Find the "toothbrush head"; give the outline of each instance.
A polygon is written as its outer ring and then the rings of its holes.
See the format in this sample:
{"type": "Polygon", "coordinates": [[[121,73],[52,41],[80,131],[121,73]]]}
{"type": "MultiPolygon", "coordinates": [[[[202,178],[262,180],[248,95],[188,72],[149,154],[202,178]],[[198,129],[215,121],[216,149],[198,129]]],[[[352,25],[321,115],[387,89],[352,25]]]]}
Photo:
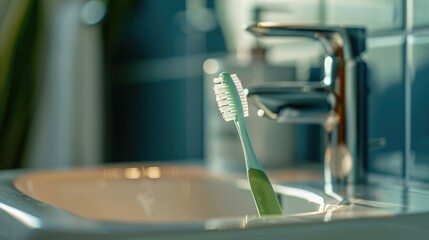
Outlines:
{"type": "Polygon", "coordinates": [[[225,121],[237,120],[240,116],[240,115],[245,117],[249,116],[249,110],[246,95],[239,79],[236,74],[231,74],[224,72],[219,74],[219,78],[214,78],[214,90],[218,107],[225,121]]]}

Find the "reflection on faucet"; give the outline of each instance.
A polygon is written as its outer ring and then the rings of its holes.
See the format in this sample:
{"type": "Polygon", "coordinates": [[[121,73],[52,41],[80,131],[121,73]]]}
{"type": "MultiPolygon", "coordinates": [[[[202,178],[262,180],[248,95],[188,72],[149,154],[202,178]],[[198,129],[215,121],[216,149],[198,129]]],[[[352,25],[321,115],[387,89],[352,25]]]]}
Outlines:
{"type": "Polygon", "coordinates": [[[323,65],[324,75],[322,80],[318,82],[278,82],[255,86],[249,88],[248,97],[252,103],[262,110],[264,115],[281,123],[294,123],[319,124],[323,126],[327,133],[327,148],[325,154],[325,164],[324,171],[326,183],[336,182],[347,183],[352,183],[364,180],[363,165],[366,158],[367,121],[366,116],[367,109],[366,96],[366,65],[361,56],[365,49],[365,28],[323,27],[296,26],[274,23],[258,23],[248,27],[247,30],[259,37],[304,37],[314,39],[322,44],[325,55],[323,65]]]}

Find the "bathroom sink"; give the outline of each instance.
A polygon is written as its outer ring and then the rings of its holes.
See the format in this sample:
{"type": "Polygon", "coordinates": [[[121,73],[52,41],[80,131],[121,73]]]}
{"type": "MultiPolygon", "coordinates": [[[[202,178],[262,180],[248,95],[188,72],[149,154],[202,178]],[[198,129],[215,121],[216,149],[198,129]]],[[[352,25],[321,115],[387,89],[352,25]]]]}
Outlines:
{"type": "Polygon", "coordinates": [[[426,225],[429,220],[429,195],[426,191],[394,186],[368,184],[362,185],[338,186],[326,185],[319,181],[293,181],[305,174],[295,170],[287,170],[273,175],[274,188],[278,195],[285,215],[262,218],[258,217],[245,175],[213,173],[202,167],[179,165],[155,164],[150,165],[105,166],[87,169],[44,171],[24,171],[20,170],[0,172],[0,239],[187,239],[258,239],[265,238],[312,239],[316,236],[320,239],[360,239],[365,237],[395,238],[408,236],[411,232],[414,239],[425,239],[429,235],[429,231],[426,225]],[[288,181],[279,176],[289,176],[288,181]]]}
{"type": "MultiPolygon", "coordinates": [[[[138,223],[179,223],[220,218],[241,218],[245,216],[255,217],[257,213],[248,184],[244,176],[236,177],[214,174],[197,167],[165,166],[150,166],[111,167],[80,170],[38,172],[24,175],[14,180],[14,186],[20,191],[33,198],[84,218],[103,221],[138,223]]],[[[325,211],[325,207],[341,206],[336,198],[326,198],[306,190],[282,186],[276,186],[285,215],[302,215],[317,214],[325,211]]]]}

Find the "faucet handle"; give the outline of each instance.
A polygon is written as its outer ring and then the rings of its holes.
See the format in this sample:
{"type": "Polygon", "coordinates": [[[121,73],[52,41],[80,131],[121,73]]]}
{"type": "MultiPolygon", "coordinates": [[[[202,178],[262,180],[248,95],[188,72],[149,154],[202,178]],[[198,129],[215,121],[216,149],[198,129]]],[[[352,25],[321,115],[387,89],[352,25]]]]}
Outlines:
{"type": "MultiPolygon", "coordinates": [[[[295,81],[284,81],[282,82],[269,82],[249,87],[247,95],[248,98],[257,108],[262,110],[264,115],[271,119],[281,122],[282,115],[286,114],[290,115],[294,113],[293,109],[304,109],[309,110],[306,112],[321,113],[331,112],[335,103],[335,97],[334,97],[330,86],[323,84],[323,82],[295,81]],[[288,111],[284,111],[286,108],[288,111]]],[[[299,121],[304,115],[307,119],[309,114],[300,114],[299,116],[295,114],[295,120],[299,121]]]]}

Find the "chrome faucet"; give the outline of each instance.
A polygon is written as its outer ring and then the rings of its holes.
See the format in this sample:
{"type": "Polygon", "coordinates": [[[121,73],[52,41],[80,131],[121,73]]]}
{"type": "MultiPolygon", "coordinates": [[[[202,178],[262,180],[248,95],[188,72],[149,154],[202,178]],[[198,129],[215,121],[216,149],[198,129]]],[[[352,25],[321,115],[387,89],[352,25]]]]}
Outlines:
{"type": "Polygon", "coordinates": [[[248,89],[248,99],[261,110],[263,115],[280,123],[294,123],[321,124],[327,132],[327,145],[324,162],[324,177],[326,183],[353,183],[365,181],[364,165],[367,154],[367,88],[366,82],[367,76],[366,64],[362,58],[362,54],[365,50],[366,34],[365,29],[361,28],[296,26],[277,23],[259,23],[248,26],[246,30],[259,37],[302,37],[314,39],[322,44],[324,52],[323,70],[324,75],[322,80],[317,82],[290,81],[276,82],[253,86],[248,89]]]}

